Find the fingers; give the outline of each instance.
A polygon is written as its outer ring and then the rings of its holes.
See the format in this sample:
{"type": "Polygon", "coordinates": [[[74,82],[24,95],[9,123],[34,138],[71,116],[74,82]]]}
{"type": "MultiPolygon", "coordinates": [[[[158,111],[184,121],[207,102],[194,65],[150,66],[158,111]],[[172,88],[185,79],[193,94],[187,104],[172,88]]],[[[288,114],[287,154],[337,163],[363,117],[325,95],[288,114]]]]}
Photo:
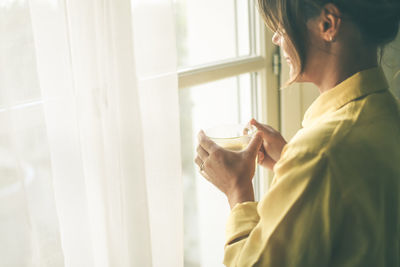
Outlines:
{"type": "Polygon", "coordinates": [[[243,135],[248,135],[250,130],[250,126],[251,126],[249,122],[245,127],[242,132],[243,135]]]}
{"type": "Polygon", "coordinates": [[[262,133],[261,132],[257,132],[250,142],[246,149],[247,152],[255,156],[259,151],[262,145],[263,141],[262,137],[262,133]]]}
{"type": "Polygon", "coordinates": [[[262,127],[262,123],[261,125],[256,119],[252,118],[250,122],[249,123],[249,124],[254,126],[258,128],[258,129],[262,127]]]}
{"type": "Polygon", "coordinates": [[[263,158],[262,162],[259,163],[260,165],[269,169],[272,171],[274,166],[276,162],[276,161],[271,158],[268,154],[264,154],[264,158],[263,158]]]}
{"type": "Polygon", "coordinates": [[[215,151],[218,147],[214,142],[205,135],[204,131],[201,130],[198,135],[199,145],[209,154],[210,154],[215,151]]]}
{"type": "Polygon", "coordinates": [[[198,157],[204,162],[209,155],[209,153],[200,145],[198,145],[196,150],[198,154],[198,157]]]}
{"type": "Polygon", "coordinates": [[[206,172],[205,168],[206,166],[205,167],[205,162],[202,160],[201,160],[199,156],[197,156],[194,161],[195,161],[195,162],[199,167],[199,172],[202,176],[208,180],[210,180],[210,179],[206,172]]]}
{"type": "Polygon", "coordinates": [[[264,153],[260,151],[259,151],[257,155],[257,163],[260,164],[263,162],[264,158],[264,153]]]}
{"type": "Polygon", "coordinates": [[[199,167],[203,164],[203,161],[197,156],[194,161],[199,167]]]}
{"type": "Polygon", "coordinates": [[[205,168],[204,170],[205,166],[204,167],[205,163],[205,162],[198,157],[200,156],[197,156],[194,161],[195,161],[195,162],[199,167],[199,172],[204,176],[205,172],[205,168]]]}
{"type": "Polygon", "coordinates": [[[250,122],[250,126],[251,125],[255,126],[258,130],[262,130],[273,131],[273,128],[265,124],[262,124],[258,122],[258,121],[253,118],[250,122]]]}
{"type": "Polygon", "coordinates": [[[266,140],[268,140],[274,136],[272,135],[276,132],[271,126],[259,123],[258,121],[253,118],[250,122],[251,125],[255,126],[258,130],[262,132],[263,136],[266,140]]]}
{"type": "Polygon", "coordinates": [[[265,157],[266,152],[265,151],[264,146],[261,146],[260,150],[258,152],[257,158],[258,164],[261,164],[263,161],[265,157]]]}

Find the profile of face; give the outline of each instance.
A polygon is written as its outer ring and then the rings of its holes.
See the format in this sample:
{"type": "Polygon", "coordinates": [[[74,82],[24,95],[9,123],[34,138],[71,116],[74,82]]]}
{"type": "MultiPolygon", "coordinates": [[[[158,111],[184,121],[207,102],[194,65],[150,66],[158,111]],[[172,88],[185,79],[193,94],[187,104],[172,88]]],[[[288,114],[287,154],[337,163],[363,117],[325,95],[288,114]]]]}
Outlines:
{"type": "Polygon", "coordinates": [[[396,37],[398,29],[400,5],[397,0],[354,1],[338,0],[336,4],[319,0],[257,0],[267,26],[274,31],[272,42],[276,45],[281,47],[282,55],[289,66],[289,73],[290,77],[285,86],[289,85],[295,82],[310,82],[316,84],[321,93],[332,88],[346,78],[360,70],[378,66],[377,53],[378,47],[382,47],[396,37]],[[380,17],[372,25],[369,21],[371,16],[375,16],[380,17]]]}
{"type": "MultiPolygon", "coordinates": [[[[296,77],[295,82],[314,82],[319,79],[319,70],[325,67],[335,53],[339,43],[334,43],[334,39],[337,37],[339,30],[339,26],[341,22],[340,12],[334,7],[332,10],[328,11],[326,9],[322,11],[320,15],[308,20],[306,24],[307,28],[307,40],[302,40],[307,44],[306,47],[303,70],[301,74],[296,77]]],[[[282,51],[283,57],[288,64],[290,69],[289,74],[291,80],[296,74],[296,67],[299,68],[297,61],[296,63],[293,47],[289,41],[288,36],[283,29],[282,30],[278,30],[273,34],[272,41],[275,45],[280,46],[282,51]]],[[[351,35],[355,35],[354,31],[351,31],[351,35]]]]}
{"type": "Polygon", "coordinates": [[[292,79],[294,75],[294,70],[293,59],[294,55],[292,55],[289,48],[288,41],[282,31],[276,31],[273,35],[272,39],[272,43],[276,45],[281,47],[281,52],[282,50],[283,57],[288,64],[289,66],[290,71],[289,72],[290,79],[292,79]]]}

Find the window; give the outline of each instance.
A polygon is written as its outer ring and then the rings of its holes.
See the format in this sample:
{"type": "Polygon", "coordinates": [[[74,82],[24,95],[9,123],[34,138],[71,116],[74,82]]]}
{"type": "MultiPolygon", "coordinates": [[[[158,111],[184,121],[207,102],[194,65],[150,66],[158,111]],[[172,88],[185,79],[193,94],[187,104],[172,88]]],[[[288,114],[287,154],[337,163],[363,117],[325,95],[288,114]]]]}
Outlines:
{"type": "MultiPolygon", "coordinates": [[[[258,15],[254,0],[241,1],[187,0],[174,0],[178,54],[180,113],[182,149],[182,161],[184,192],[184,261],[185,267],[222,266],[223,250],[225,239],[225,226],[230,210],[227,200],[223,194],[199,174],[194,162],[198,130],[224,123],[247,123],[253,116],[278,128],[278,75],[279,68],[274,71],[273,58],[278,59],[278,50],[270,42],[271,34],[265,30],[264,24],[258,15]]],[[[256,200],[264,191],[268,182],[268,173],[257,169],[254,181],[256,200]]]]}

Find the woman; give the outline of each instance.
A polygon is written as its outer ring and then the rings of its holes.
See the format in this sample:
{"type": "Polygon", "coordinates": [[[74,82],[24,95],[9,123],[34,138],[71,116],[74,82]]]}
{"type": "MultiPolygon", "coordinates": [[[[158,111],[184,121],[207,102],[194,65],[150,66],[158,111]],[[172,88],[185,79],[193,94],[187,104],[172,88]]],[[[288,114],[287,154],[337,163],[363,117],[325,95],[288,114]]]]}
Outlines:
{"type": "Polygon", "coordinates": [[[388,84],[378,63],[377,50],[394,39],[398,31],[400,16],[400,4],[398,0],[332,0],[259,0],[260,11],[266,23],[275,32],[272,42],[280,46],[290,66],[290,82],[311,82],[317,85],[321,94],[306,112],[303,122],[303,127],[288,144],[277,131],[254,120],[250,121],[259,130],[247,148],[241,152],[230,152],[219,147],[200,131],[198,153],[195,161],[200,167],[201,174],[223,192],[227,197],[232,210],[228,220],[224,264],[228,266],[391,266],[400,266],[400,105],[388,89],[388,84]],[[259,164],[274,171],[275,175],[270,190],[259,203],[255,202],[251,180],[254,174],[254,161],[257,155],[259,164]]]}

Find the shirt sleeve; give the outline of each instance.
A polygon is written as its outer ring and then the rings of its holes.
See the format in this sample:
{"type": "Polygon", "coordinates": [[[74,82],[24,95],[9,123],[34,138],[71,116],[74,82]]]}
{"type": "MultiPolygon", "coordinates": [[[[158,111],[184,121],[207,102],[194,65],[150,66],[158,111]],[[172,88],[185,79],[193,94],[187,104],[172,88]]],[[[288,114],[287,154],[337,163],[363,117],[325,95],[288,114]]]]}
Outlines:
{"type": "Polygon", "coordinates": [[[332,204],[337,199],[326,158],[323,154],[307,153],[292,153],[292,157],[286,153],[285,159],[280,160],[275,167],[275,176],[270,190],[259,203],[249,202],[238,204],[233,208],[227,222],[224,262],[225,266],[278,266],[282,267],[289,266],[325,266],[329,260],[334,229],[337,213],[332,204]]]}

